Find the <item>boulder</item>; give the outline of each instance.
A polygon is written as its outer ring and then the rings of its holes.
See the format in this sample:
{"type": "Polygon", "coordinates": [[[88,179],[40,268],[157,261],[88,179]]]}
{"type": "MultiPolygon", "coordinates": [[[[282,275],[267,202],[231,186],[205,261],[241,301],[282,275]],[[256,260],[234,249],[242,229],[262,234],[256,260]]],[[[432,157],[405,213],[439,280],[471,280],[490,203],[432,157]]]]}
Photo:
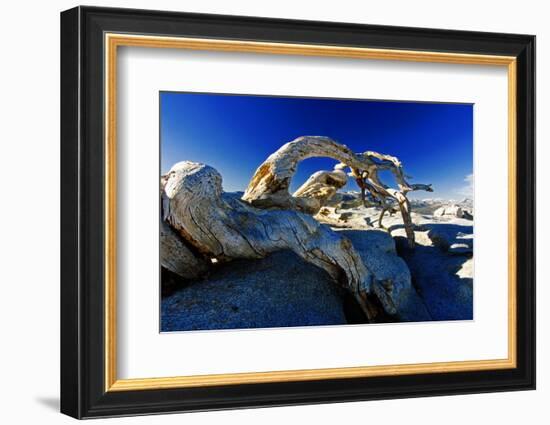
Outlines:
{"type": "Polygon", "coordinates": [[[194,281],[165,298],[161,301],[161,328],[162,332],[196,330],[254,328],[323,325],[339,325],[347,323],[343,307],[344,291],[337,286],[327,272],[308,263],[291,251],[279,251],[259,260],[237,260],[215,266],[207,279],[194,281]]]}
{"type": "Polygon", "coordinates": [[[387,231],[375,229],[365,230],[342,230],[338,232],[350,239],[366,266],[374,275],[375,279],[383,285],[396,309],[396,321],[422,321],[431,320],[429,313],[411,283],[411,274],[405,261],[397,255],[395,243],[392,237],[387,231]]]}
{"type": "Polygon", "coordinates": [[[462,208],[460,206],[456,205],[448,205],[440,207],[434,211],[433,216],[436,217],[451,216],[449,217],[463,218],[464,216],[464,212],[462,208]]]}
{"type": "MultiPolygon", "coordinates": [[[[161,327],[163,332],[170,331],[252,328],[321,325],[339,325],[349,323],[349,295],[335,284],[334,280],[324,271],[306,262],[291,251],[280,251],[258,260],[238,260],[213,266],[213,270],[206,279],[193,281],[162,300],[161,307],[162,314],[161,327]]],[[[381,321],[420,321],[431,320],[431,316],[411,283],[411,276],[407,265],[397,254],[393,238],[384,230],[372,229],[367,231],[361,230],[342,230],[337,232],[350,240],[364,263],[396,308],[395,317],[376,318],[381,321]]],[[[359,319],[353,323],[365,323],[366,319],[359,319]]]]}

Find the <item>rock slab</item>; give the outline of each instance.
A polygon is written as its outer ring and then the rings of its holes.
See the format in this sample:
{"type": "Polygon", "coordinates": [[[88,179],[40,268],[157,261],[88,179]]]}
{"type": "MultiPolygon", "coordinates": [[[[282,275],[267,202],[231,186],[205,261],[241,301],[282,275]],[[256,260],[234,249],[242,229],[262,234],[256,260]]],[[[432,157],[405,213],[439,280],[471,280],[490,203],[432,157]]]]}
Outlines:
{"type": "Polygon", "coordinates": [[[175,292],[161,301],[161,332],[177,331],[279,327],[321,325],[339,325],[347,323],[343,308],[342,292],[326,272],[306,262],[291,251],[280,251],[258,260],[238,260],[217,266],[207,279],[191,281],[189,285],[175,292]]]}
{"type": "Polygon", "coordinates": [[[406,248],[406,239],[402,236],[394,235],[399,245],[402,258],[406,261],[411,273],[413,284],[433,320],[441,321],[446,320],[473,320],[473,258],[471,258],[471,246],[466,248],[463,253],[453,252],[448,242],[450,240],[455,240],[459,233],[463,235],[471,234],[472,228],[468,229],[464,226],[453,224],[437,223],[428,230],[415,232],[416,246],[414,250],[406,248]],[[434,233],[440,237],[435,238],[434,233]]]}
{"type": "Polygon", "coordinates": [[[391,235],[385,230],[372,229],[367,231],[361,230],[343,230],[339,232],[351,240],[354,247],[358,252],[366,266],[374,275],[377,280],[389,284],[391,288],[390,296],[396,308],[398,321],[406,322],[415,321],[427,321],[432,319],[422,300],[411,283],[411,274],[405,261],[397,255],[395,243],[391,235]]]}

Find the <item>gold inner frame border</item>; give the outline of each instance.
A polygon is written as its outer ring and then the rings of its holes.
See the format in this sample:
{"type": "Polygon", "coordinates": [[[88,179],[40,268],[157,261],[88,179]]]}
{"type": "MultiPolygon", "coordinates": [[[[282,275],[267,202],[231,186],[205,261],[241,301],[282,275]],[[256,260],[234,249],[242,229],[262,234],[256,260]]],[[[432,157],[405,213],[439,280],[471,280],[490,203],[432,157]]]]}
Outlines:
{"type": "Polygon", "coordinates": [[[104,37],[105,57],[105,116],[104,146],[105,150],[105,259],[105,272],[104,276],[105,304],[105,366],[104,373],[105,391],[127,391],[263,383],[404,375],[427,373],[442,373],[506,369],[515,368],[517,364],[516,342],[517,334],[516,311],[517,307],[516,290],[517,281],[516,268],[517,243],[516,214],[516,145],[517,141],[516,116],[516,57],[505,56],[351,47],[247,41],[106,33],[104,37]],[[162,377],[117,379],[116,268],[117,264],[116,217],[117,112],[116,108],[117,90],[117,52],[119,46],[239,52],[288,55],[317,56],[400,61],[502,66],[507,67],[508,77],[508,355],[507,359],[461,361],[315,369],[162,377]]]}

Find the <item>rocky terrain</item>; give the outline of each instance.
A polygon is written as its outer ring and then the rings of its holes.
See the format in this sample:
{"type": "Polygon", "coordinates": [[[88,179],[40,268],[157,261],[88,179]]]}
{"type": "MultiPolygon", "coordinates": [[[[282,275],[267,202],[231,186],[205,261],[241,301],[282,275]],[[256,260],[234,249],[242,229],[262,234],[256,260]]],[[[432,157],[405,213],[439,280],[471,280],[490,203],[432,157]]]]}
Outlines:
{"type": "Polygon", "coordinates": [[[161,180],[161,254],[162,276],[161,331],[172,331],[399,322],[439,320],[469,320],[473,318],[473,204],[471,200],[451,201],[438,199],[408,200],[407,193],[418,190],[433,192],[431,185],[408,183],[398,158],[373,152],[357,154],[328,138],[317,136],[304,136],[284,145],[261,164],[244,192],[227,194],[222,191],[222,177],[215,169],[203,164],[184,161],[176,164],[161,180]],[[309,156],[327,156],[340,161],[333,170],[316,172],[293,194],[288,193],[289,184],[298,162],[309,156]],[[378,170],[390,170],[396,179],[397,189],[384,185],[377,176],[378,170]],[[341,192],[351,176],[361,191],[341,192]]]}
{"type": "MultiPolygon", "coordinates": [[[[346,291],[335,285],[327,273],[303,260],[291,251],[279,251],[259,260],[240,260],[218,265],[214,264],[206,277],[184,280],[164,270],[164,293],[162,304],[162,331],[250,328],[297,326],[357,324],[370,322],[346,291]]],[[[355,207],[339,210],[339,223],[334,220],[332,229],[349,238],[369,268],[375,271],[378,278],[408,288],[395,315],[386,315],[379,307],[375,321],[380,322],[444,320],[468,320],[473,318],[473,206],[470,200],[459,201],[429,200],[413,201],[411,217],[415,225],[416,246],[414,250],[409,249],[399,212],[384,218],[385,230],[377,227],[380,208],[355,207]]],[[[345,194],[349,200],[356,194],[345,194]]]]}

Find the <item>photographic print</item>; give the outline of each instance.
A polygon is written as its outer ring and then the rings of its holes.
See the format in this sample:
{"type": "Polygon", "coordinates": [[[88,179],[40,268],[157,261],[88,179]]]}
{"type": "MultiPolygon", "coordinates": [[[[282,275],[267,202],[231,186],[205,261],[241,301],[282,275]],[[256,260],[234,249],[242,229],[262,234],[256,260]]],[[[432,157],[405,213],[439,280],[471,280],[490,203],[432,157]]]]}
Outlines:
{"type": "Polygon", "coordinates": [[[534,389],[536,365],[535,264],[535,39],[533,35],[419,28],[80,6],[61,13],[61,279],[60,412],[76,418],[88,418],[387,399],[534,389]]]}
{"type": "Polygon", "coordinates": [[[462,320],[473,320],[473,228],[475,214],[473,196],[473,104],[176,92],[160,92],[160,248],[161,290],[160,332],[462,320]]]}

